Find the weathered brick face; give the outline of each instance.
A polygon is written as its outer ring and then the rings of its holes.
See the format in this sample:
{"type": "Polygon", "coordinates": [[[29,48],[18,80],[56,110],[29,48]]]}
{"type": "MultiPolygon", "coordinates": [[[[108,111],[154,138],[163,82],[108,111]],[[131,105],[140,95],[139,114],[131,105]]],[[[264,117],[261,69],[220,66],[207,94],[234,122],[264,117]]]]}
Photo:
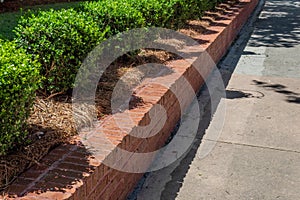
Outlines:
{"type": "MultiPolygon", "coordinates": [[[[194,67],[182,60],[176,60],[167,64],[178,74],[171,74],[158,79],[155,83],[146,85],[141,91],[137,91],[136,95],[143,98],[145,105],[138,107],[126,112],[134,121],[125,128],[128,132],[141,131],[133,127],[138,125],[145,126],[151,124],[151,119],[149,113],[153,109],[153,105],[159,104],[165,108],[167,116],[167,121],[157,134],[147,138],[138,138],[126,133],[126,131],[120,129],[114,120],[123,120],[122,114],[116,114],[115,118],[111,116],[105,119],[99,129],[104,133],[109,140],[109,142],[103,140],[96,135],[93,139],[93,144],[97,145],[98,150],[96,153],[85,147],[82,143],[80,137],[74,138],[76,142],[72,145],[62,145],[53,150],[42,160],[40,165],[35,165],[21,175],[8,187],[4,196],[0,196],[0,199],[36,199],[41,200],[45,199],[100,200],[109,200],[124,199],[132,190],[142,175],[141,173],[129,173],[116,170],[104,165],[101,161],[114,155],[115,148],[112,144],[122,149],[132,152],[150,152],[163,146],[180,117],[181,113],[180,105],[184,107],[188,106],[194,96],[192,93],[187,91],[185,85],[179,80],[185,78],[196,92],[203,84],[205,79],[210,72],[213,66],[209,63],[202,62],[201,71],[202,77],[194,67]],[[178,97],[171,91],[176,91],[181,94],[180,98],[181,103],[179,104],[178,97]],[[161,85],[169,85],[169,88],[161,85]],[[161,80],[163,84],[158,84],[161,80]]],[[[202,49],[205,48],[215,63],[220,60],[257,4],[258,0],[248,0],[243,6],[236,8],[234,13],[229,18],[218,21],[214,26],[210,27],[212,34],[194,36],[199,40],[208,42],[198,47],[202,49]]],[[[139,160],[129,161],[132,162],[143,162],[148,162],[139,160]]],[[[156,114],[155,118],[162,115],[156,114]]],[[[158,123],[160,119],[155,119],[158,123]]],[[[193,51],[188,49],[185,51],[193,51]]]]}

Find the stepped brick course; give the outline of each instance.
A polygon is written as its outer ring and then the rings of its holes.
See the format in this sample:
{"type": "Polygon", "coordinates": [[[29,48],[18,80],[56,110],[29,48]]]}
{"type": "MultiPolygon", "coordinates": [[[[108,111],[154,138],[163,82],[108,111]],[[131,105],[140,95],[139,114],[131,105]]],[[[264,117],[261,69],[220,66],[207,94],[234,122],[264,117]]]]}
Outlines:
{"type": "MultiPolygon", "coordinates": [[[[134,152],[151,152],[160,148],[164,145],[175,125],[182,115],[180,106],[187,108],[194,96],[193,92],[189,91],[184,80],[188,80],[194,91],[198,91],[214,66],[210,62],[205,63],[201,58],[190,58],[201,64],[201,76],[194,67],[182,60],[175,60],[167,64],[176,73],[157,78],[154,82],[145,84],[138,90],[136,95],[142,98],[145,104],[130,110],[107,117],[103,122],[97,126],[93,133],[89,132],[83,133],[74,139],[74,144],[62,145],[53,150],[37,164],[19,176],[7,189],[5,194],[0,199],[46,200],[50,199],[91,200],[95,199],[108,200],[124,199],[131,192],[143,173],[129,173],[116,170],[103,164],[109,159],[115,160],[117,164],[136,168],[135,170],[139,172],[148,167],[153,159],[138,159],[133,156],[134,152]],[[165,108],[167,116],[166,123],[160,124],[163,113],[153,105],[160,105],[165,108]],[[120,158],[116,156],[121,149],[131,152],[126,157],[120,158]],[[88,134],[92,147],[86,145],[85,138],[88,134]],[[99,137],[98,132],[103,132],[108,140],[99,137]],[[135,134],[142,134],[149,137],[142,138],[134,137],[135,134]],[[126,123],[127,115],[131,117],[133,123],[126,123]],[[159,132],[155,133],[155,127],[159,127],[159,132]],[[122,122],[122,128],[117,124],[122,122]],[[181,94],[177,98],[175,93],[181,94]]],[[[210,27],[211,34],[195,36],[198,40],[207,42],[197,46],[207,51],[215,63],[221,59],[258,3],[258,0],[246,0],[243,5],[234,9],[232,15],[218,21],[214,26],[210,27]]],[[[186,49],[186,52],[192,53],[194,49],[186,49]]]]}

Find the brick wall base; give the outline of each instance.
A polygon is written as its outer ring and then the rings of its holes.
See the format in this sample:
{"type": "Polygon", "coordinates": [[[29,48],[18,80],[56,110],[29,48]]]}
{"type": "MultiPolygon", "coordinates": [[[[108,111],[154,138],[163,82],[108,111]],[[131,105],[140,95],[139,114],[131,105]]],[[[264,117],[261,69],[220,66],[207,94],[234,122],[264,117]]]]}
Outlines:
{"type": "MultiPolygon", "coordinates": [[[[4,194],[0,199],[36,199],[40,200],[47,199],[72,199],[81,200],[86,199],[90,200],[95,199],[107,200],[126,199],[127,195],[131,192],[136,184],[143,174],[143,170],[151,163],[152,158],[135,158],[132,154],[151,152],[160,148],[164,145],[175,125],[180,118],[181,114],[180,106],[186,108],[194,97],[194,93],[187,90],[184,80],[185,78],[196,92],[203,84],[205,79],[209,74],[214,66],[212,62],[205,62],[201,56],[198,58],[190,58],[195,60],[193,66],[183,60],[175,60],[167,64],[171,69],[177,72],[166,76],[156,78],[155,83],[148,83],[144,85],[142,90],[138,90],[136,95],[142,97],[145,103],[144,105],[116,115],[106,118],[104,122],[98,125],[94,132],[84,132],[74,139],[74,144],[62,145],[54,149],[42,160],[40,164],[32,167],[21,175],[7,189],[4,194]],[[135,133],[143,134],[142,131],[148,131],[145,135],[151,134],[152,129],[140,128],[136,127],[151,127],[155,128],[162,119],[159,118],[163,115],[155,110],[154,105],[160,105],[164,107],[166,111],[167,117],[166,123],[160,128],[158,133],[150,137],[144,138],[140,138],[132,136],[135,133]],[[133,119],[134,123],[124,128],[128,131],[121,130],[116,122],[126,119],[126,113],[133,119]],[[131,169],[138,173],[123,172],[103,164],[111,160],[118,164],[117,169],[123,165],[124,169],[131,169]],[[118,157],[120,149],[132,152],[122,158],[118,157]],[[89,146],[84,139],[86,135],[92,137],[91,142],[94,149],[89,146]],[[201,74],[195,69],[197,62],[201,64],[201,74]],[[98,136],[98,132],[104,133],[108,141],[98,136]],[[173,91],[180,94],[180,103],[173,91]],[[169,87],[162,86],[161,82],[169,87]]],[[[193,48],[204,48],[209,54],[216,64],[223,56],[258,3],[258,0],[246,0],[243,5],[232,9],[232,15],[220,20],[213,26],[209,28],[213,34],[194,36],[200,41],[207,41],[204,45],[193,46],[193,48]]],[[[185,52],[193,53],[193,49],[187,48],[185,52]]]]}

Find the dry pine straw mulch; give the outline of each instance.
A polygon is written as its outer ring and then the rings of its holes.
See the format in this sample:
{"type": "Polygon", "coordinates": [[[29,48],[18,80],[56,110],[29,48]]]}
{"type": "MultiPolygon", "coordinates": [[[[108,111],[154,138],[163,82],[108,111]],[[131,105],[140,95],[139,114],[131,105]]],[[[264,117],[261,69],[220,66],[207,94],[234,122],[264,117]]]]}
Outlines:
{"type": "MultiPolygon", "coordinates": [[[[0,190],[5,188],[21,173],[34,164],[39,164],[39,160],[45,156],[51,149],[60,144],[65,143],[72,143],[71,137],[77,134],[75,124],[73,118],[73,114],[71,100],[71,95],[66,94],[49,98],[39,95],[36,98],[30,118],[28,120],[29,144],[20,147],[8,155],[0,157],[0,190]]],[[[148,63],[165,63],[170,60],[177,59],[172,54],[159,50],[143,50],[136,56],[132,57],[124,56],[118,59],[109,67],[100,80],[96,94],[96,107],[98,118],[103,118],[111,113],[110,106],[110,101],[113,89],[120,77],[130,70],[133,70],[137,66],[148,63]]],[[[221,19],[223,15],[229,15],[234,13],[233,5],[240,5],[233,2],[219,4],[215,12],[207,12],[205,16],[200,20],[194,20],[187,22],[186,26],[179,31],[191,37],[199,34],[210,33],[209,26],[217,24],[217,20],[221,19]]],[[[139,99],[130,106],[138,106],[142,104],[142,100],[139,99]]],[[[83,121],[90,120],[87,118],[83,118],[83,121]]]]}

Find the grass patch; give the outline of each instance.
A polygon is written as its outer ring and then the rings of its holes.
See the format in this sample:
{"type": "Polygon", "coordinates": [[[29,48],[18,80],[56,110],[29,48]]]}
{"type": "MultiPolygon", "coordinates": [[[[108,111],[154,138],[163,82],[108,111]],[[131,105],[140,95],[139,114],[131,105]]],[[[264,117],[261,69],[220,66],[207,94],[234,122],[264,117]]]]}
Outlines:
{"type": "Polygon", "coordinates": [[[0,39],[7,40],[12,40],[15,38],[15,34],[13,31],[15,27],[16,27],[21,16],[26,13],[27,10],[35,11],[44,10],[49,10],[50,8],[58,10],[61,9],[72,8],[76,8],[82,2],[71,2],[69,3],[58,3],[54,4],[40,5],[31,7],[27,7],[17,12],[9,12],[0,14],[0,39]]]}
{"type": "Polygon", "coordinates": [[[17,23],[19,19],[22,14],[22,12],[14,12],[12,13],[8,13],[0,14],[0,38],[6,40],[11,40],[15,37],[15,33],[14,35],[13,30],[17,25],[17,23]]]}

